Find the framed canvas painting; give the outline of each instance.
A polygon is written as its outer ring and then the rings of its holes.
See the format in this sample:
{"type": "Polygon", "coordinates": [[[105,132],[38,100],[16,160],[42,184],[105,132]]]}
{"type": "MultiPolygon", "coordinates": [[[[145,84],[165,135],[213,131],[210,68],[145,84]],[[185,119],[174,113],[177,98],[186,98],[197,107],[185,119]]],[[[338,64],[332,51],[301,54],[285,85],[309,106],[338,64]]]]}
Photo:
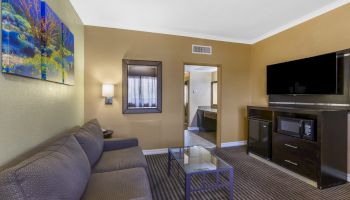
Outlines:
{"type": "Polygon", "coordinates": [[[17,75],[40,79],[42,74],[41,69],[41,0],[2,0],[2,4],[1,8],[2,12],[2,72],[17,75]]]}
{"type": "Polygon", "coordinates": [[[42,28],[42,79],[49,81],[57,82],[59,83],[63,83],[63,78],[62,55],[62,23],[58,16],[54,12],[45,2],[42,2],[42,28]]]}
{"type": "Polygon", "coordinates": [[[73,33],[69,30],[67,26],[62,23],[62,41],[63,39],[62,46],[62,60],[64,80],[64,84],[70,85],[74,85],[75,81],[74,76],[74,37],[73,33]]]}

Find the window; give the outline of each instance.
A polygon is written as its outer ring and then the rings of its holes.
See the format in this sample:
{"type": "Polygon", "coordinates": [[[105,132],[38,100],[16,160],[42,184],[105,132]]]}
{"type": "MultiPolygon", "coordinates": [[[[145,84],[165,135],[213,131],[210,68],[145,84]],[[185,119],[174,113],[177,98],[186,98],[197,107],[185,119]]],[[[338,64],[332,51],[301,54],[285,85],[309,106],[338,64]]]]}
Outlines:
{"type": "Polygon", "coordinates": [[[127,60],[123,60],[123,113],[157,113],[161,112],[161,62],[155,61],[145,61],[127,60]]]}
{"type": "Polygon", "coordinates": [[[128,107],[132,109],[133,108],[156,108],[157,106],[157,78],[155,77],[141,76],[129,76],[128,79],[128,107]]]}

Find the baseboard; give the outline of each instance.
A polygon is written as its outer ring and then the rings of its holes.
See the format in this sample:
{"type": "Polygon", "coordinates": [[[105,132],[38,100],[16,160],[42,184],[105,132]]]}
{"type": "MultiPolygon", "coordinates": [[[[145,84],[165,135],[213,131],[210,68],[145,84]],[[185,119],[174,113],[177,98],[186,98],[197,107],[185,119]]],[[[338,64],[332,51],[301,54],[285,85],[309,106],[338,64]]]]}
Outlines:
{"type": "Polygon", "coordinates": [[[329,167],[325,166],[323,166],[322,168],[322,172],[323,170],[325,174],[326,173],[333,176],[333,177],[337,177],[337,178],[345,180],[344,179],[345,175],[347,178],[347,182],[349,179],[349,174],[348,174],[345,172],[329,167]]]}
{"type": "Polygon", "coordinates": [[[221,143],[221,148],[231,147],[242,146],[246,145],[247,143],[247,142],[245,139],[244,141],[240,141],[232,142],[221,143]]]}
{"type": "Polygon", "coordinates": [[[163,154],[168,153],[168,148],[165,148],[161,149],[155,149],[147,150],[143,150],[143,154],[146,155],[150,155],[163,154]]]}
{"type": "Polygon", "coordinates": [[[317,183],[316,182],[298,174],[287,169],[276,164],[271,162],[271,161],[266,160],[254,154],[250,153],[249,152],[249,156],[250,156],[272,167],[277,169],[294,177],[302,181],[315,187],[317,187],[317,183]]]}
{"type": "Polygon", "coordinates": [[[199,131],[200,130],[199,127],[188,127],[187,130],[192,131],[199,131]]]}
{"type": "Polygon", "coordinates": [[[350,182],[350,174],[347,174],[347,181],[350,182]]]}

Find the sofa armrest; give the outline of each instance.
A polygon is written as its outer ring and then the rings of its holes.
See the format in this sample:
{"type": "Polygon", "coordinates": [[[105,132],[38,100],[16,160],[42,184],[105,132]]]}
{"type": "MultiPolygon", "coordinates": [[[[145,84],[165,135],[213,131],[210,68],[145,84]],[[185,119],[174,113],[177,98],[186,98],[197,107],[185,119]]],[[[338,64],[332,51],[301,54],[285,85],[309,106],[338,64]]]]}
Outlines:
{"type": "Polygon", "coordinates": [[[133,147],[138,146],[138,139],[136,138],[113,138],[109,139],[105,139],[104,142],[104,151],[109,151],[121,149],[133,147]]]}

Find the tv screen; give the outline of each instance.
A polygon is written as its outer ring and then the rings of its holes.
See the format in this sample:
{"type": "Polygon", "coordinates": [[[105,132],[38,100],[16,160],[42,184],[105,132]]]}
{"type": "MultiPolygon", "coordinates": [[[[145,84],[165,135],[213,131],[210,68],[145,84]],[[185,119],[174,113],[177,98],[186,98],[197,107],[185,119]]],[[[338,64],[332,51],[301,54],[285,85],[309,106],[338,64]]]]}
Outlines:
{"type": "Polygon", "coordinates": [[[267,66],[267,94],[338,94],[338,75],[337,60],[336,53],[331,53],[323,55],[304,59],[271,65],[267,66]]]}

